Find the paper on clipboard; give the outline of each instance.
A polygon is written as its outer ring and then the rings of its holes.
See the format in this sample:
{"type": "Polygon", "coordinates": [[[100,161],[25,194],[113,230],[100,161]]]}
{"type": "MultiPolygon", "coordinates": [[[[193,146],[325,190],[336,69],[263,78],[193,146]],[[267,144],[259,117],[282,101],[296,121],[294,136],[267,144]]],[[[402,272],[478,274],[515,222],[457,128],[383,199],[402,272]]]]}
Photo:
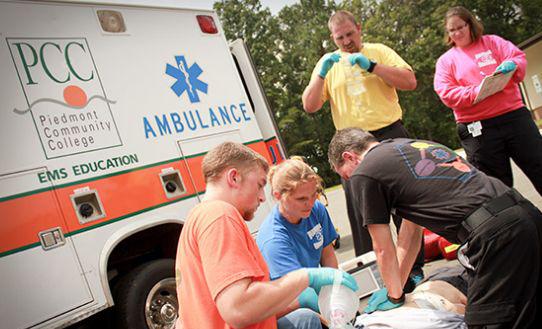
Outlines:
{"type": "Polygon", "coordinates": [[[480,91],[475,100],[474,103],[475,104],[492,95],[504,89],[504,88],[508,83],[515,71],[515,70],[505,74],[501,73],[497,73],[484,78],[481,84],[480,91]]]}

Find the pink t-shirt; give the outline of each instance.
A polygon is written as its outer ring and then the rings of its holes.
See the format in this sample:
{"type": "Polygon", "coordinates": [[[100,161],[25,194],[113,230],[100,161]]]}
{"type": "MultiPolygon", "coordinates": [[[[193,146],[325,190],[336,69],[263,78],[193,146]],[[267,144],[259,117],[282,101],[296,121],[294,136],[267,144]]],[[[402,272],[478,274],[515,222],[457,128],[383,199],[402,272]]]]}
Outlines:
{"type": "MultiPolygon", "coordinates": [[[[176,266],[177,292],[179,299],[180,316],[176,324],[176,329],[209,328],[217,329],[230,327],[221,317],[215,302],[216,297],[224,288],[237,281],[244,278],[251,278],[255,281],[269,281],[269,271],[264,259],[259,250],[242,217],[235,207],[228,203],[221,201],[205,201],[194,207],[191,211],[181,233],[178,246],[176,266]]],[[[276,317],[274,316],[261,322],[247,327],[253,329],[276,329],[276,317]]]]}
{"type": "Polygon", "coordinates": [[[451,48],[438,59],[434,80],[434,89],[444,104],[453,109],[456,122],[471,122],[491,118],[520,108],[524,106],[518,84],[524,78],[527,61],[523,52],[512,43],[496,35],[484,35],[479,40],[464,48],[456,47],[451,48]],[[509,84],[501,91],[474,105],[472,105],[479,91],[478,87],[485,76],[491,75],[500,64],[507,60],[512,61],[518,66],[509,84]]]}

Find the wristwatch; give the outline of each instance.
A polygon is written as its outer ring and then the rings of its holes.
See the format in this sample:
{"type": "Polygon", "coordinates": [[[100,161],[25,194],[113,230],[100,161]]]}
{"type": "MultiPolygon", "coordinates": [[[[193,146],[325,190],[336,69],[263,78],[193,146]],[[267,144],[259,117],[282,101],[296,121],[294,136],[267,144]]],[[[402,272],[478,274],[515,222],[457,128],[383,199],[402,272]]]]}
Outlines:
{"type": "Polygon", "coordinates": [[[396,304],[400,304],[404,303],[405,299],[405,293],[403,292],[401,296],[398,298],[393,298],[389,296],[389,293],[387,296],[388,300],[393,303],[396,304]]]}
{"type": "Polygon", "coordinates": [[[367,72],[372,73],[374,69],[377,64],[375,61],[370,60],[370,64],[367,70],[367,72]]]}

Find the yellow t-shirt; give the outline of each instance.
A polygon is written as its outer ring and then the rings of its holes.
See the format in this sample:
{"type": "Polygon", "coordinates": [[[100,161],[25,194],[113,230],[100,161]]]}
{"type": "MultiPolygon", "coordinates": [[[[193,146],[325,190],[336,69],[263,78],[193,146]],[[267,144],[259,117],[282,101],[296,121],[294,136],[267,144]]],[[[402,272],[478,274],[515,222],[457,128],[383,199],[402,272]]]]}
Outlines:
{"type": "MultiPolygon", "coordinates": [[[[377,75],[362,71],[360,79],[363,91],[359,95],[353,96],[348,94],[347,85],[347,67],[341,62],[346,60],[350,54],[338,50],[334,52],[341,54],[341,61],[332,66],[325,79],[325,84],[322,96],[322,101],[330,100],[333,121],[336,129],[338,130],[350,127],[357,127],[369,131],[380,129],[393,123],[402,118],[402,111],[400,106],[396,89],[385,82],[377,75]]],[[[412,70],[409,64],[404,61],[397,53],[390,48],[382,44],[364,43],[361,53],[378,64],[412,70]]],[[[321,59],[313,71],[313,75],[320,73],[321,59]]]]}

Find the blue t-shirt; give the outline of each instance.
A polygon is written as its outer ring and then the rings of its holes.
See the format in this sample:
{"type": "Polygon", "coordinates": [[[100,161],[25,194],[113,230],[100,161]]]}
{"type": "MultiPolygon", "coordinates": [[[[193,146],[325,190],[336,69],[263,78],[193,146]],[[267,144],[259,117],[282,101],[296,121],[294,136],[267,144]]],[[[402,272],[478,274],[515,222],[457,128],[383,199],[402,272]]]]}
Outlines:
{"type": "Polygon", "coordinates": [[[280,213],[277,204],[261,225],[256,241],[258,246],[264,257],[268,265],[270,273],[270,278],[274,280],[290,272],[300,268],[309,267],[319,267],[323,248],[327,246],[337,238],[337,234],[331,220],[326,208],[321,202],[316,201],[311,211],[309,217],[302,219],[299,224],[292,224],[285,219],[280,213]]]}

